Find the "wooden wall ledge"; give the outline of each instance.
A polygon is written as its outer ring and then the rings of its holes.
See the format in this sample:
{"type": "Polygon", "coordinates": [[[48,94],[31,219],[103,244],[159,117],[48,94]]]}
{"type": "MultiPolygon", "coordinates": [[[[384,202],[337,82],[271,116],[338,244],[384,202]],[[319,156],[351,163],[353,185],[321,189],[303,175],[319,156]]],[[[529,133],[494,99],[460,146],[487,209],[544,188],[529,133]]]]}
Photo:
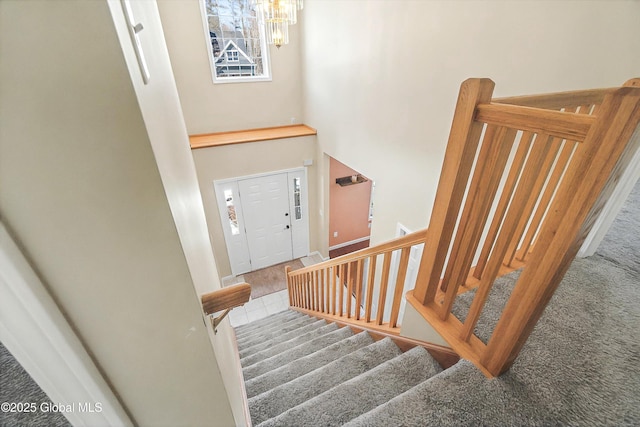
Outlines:
{"type": "Polygon", "coordinates": [[[286,138],[306,136],[317,134],[317,130],[303,124],[298,125],[294,125],[255,129],[194,135],[189,136],[190,144],[191,148],[194,149],[243,143],[286,138]]]}

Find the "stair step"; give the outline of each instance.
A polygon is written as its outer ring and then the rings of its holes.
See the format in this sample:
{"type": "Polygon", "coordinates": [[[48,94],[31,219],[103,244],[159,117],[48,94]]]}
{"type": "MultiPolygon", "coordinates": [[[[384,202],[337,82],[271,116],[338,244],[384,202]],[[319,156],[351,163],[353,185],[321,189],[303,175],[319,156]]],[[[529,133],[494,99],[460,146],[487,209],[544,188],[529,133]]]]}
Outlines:
{"type": "Polygon", "coordinates": [[[320,425],[325,427],[340,426],[358,416],[371,410],[442,371],[440,366],[427,351],[420,347],[416,347],[411,350],[381,364],[368,371],[325,392],[283,413],[260,424],[261,427],[296,425],[320,425]]]}
{"type": "Polygon", "coordinates": [[[243,368],[243,374],[245,381],[249,380],[300,358],[304,357],[349,337],[355,335],[350,328],[341,328],[332,332],[299,345],[286,351],[276,355],[250,366],[243,368]]]}
{"type": "Polygon", "coordinates": [[[241,359],[294,338],[305,334],[315,329],[318,329],[328,324],[325,320],[313,319],[311,318],[312,322],[302,323],[299,327],[290,326],[282,330],[280,334],[276,335],[267,334],[267,338],[257,338],[246,344],[238,344],[239,350],[239,354],[241,359]]]}
{"type": "Polygon", "coordinates": [[[356,335],[350,336],[329,346],[309,355],[296,359],[291,362],[269,371],[252,379],[246,380],[245,385],[246,394],[248,398],[253,397],[323,366],[335,360],[360,348],[364,347],[375,342],[367,332],[362,332],[356,335]]]}
{"type": "MultiPolygon", "coordinates": [[[[484,413],[479,419],[479,414],[488,409],[484,407],[480,408],[466,406],[466,384],[486,380],[470,361],[462,360],[457,364],[435,376],[413,387],[405,392],[352,420],[344,425],[351,427],[386,427],[392,425],[476,425],[480,419],[488,420],[494,419],[490,413],[484,413]],[[452,410],[451,400],[455,398],[459,403],[456,410],[452,410]]],[[[486,396],[468,396],[473,403],[488,401],[495,401],[496,394],[502,395],[506,392],[505,385],[498,380],[491,381],[494,387],[487,387],[486,396]]],[[[513,419],[505,421],[504,425],[522,425],[524,420],[537,420],[533,424],[538,425],[540,414],[530,414],[524,415],[518,408],[513,407],[513,419]]]]}
{"type": "Polygon", "coordinates": [[[380,364],[399,355],[401,351],[388,337],[382,340],[360,349],[287,383],[281,385],[266,392],[248,399],[251,417],[255,425],[274,417],[299,404],[367,371],[380,364]]]}
{"type": "Polygon", "coordinates": [[[264,319],[257,320],[248,324],[253,326],[251,329],[245,332],[241,333],[236,332],[236,338],[239,342],[246,341],[261,335],[263,333],[270,333],[275,331],[281,327],[288,326],[295,322],[305,319],[311,319],[311,317],[301,313],[295,313],[290,311],[288,316],[280,318],[263,323],[264,319]]]}
{"type": "Polygon", "coordinates": [[[246,333],[248,333],[263,326],[268,324],[272,324],[286,318],[298,316],[303,314],[290,310],[285,311],[273,314],[259,320],[235,327],[234,329],[237,337],[239,337],[246,333]]]}
{"type": "Polygon", "coordinates": [[[240,359],[241,364],[243,367],[247,367],[297,346],[326,334],[339,328],[336,324],[327,324],[323,321],[321,321],[325,326],[313,329],[303,334],[263,350],[240,359]]]}

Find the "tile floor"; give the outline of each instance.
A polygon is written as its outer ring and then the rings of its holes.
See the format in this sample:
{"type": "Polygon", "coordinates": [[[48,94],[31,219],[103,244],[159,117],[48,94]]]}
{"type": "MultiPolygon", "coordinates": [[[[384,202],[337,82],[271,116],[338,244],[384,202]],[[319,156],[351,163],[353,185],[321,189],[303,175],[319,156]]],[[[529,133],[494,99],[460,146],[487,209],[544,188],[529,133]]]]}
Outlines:
{"type": "MultiPolygon", "coordinates": [[[[288,306],[288,293],[286,289],[275,293],[266,295],[260,298],[252,299],[244,306],[233,309],[229,314],[231,326],[235,327],[261,319],[275,313],[287,310],[288,306]]],[[[304,266],[312,265],[323,261],[319,254],[316,253],[308,257],[300,258],[304,266]]],[[[223,282],[224,286],[244,282],[244,278],[242,275],[234,278],[226,278],[223,282]]]]}

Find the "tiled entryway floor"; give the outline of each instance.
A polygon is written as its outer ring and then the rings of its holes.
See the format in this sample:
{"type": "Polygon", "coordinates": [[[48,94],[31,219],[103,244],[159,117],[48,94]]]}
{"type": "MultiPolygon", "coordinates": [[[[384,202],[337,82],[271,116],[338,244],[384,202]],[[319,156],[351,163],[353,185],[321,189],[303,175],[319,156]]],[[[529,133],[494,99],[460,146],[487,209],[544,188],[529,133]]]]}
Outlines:
{"type": "MultiPolygon", "coordinates": [[[[287,310],[289,305],[288,300],[288,291],[284,290],[275,293],[269,294],[259,298],[251,299],[248,303],[241,307],[234,308],[229,314],[231,326],[235,327],[261,319],[275,313],[287,310]]],[[[317,253],[312,256],[301,258],[303,265],[308,266],[322,262],[322,259],[317,253]]],[[[244,276],[238,276],[224,282],[225,286],[237,283],[244,283],[244,276]]]]}

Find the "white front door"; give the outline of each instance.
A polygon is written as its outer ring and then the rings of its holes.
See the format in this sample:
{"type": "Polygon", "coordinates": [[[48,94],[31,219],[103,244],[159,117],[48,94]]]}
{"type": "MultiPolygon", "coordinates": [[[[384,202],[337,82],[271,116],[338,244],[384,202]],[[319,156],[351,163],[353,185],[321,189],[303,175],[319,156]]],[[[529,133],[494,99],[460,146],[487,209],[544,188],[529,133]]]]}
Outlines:
{"type": "Polygon", "coordinates": [[[240,180],[238,183],[244,217],[244,223],[251,262],[253,270],[287,261],[293,259],[292,244],[292,234],[290,218],[290,207],[288,190],[287,173],[283,173],[255,178],[240,180]]]}
{"type": "Polygon", "coordinates": [[[307,256],[309,252],[309,216],[307,192],[307,176],[304,167],[271,173],[216,181],[214,185],[224,236],[232,272],[234,276],[290,260],[307,256]]]}

